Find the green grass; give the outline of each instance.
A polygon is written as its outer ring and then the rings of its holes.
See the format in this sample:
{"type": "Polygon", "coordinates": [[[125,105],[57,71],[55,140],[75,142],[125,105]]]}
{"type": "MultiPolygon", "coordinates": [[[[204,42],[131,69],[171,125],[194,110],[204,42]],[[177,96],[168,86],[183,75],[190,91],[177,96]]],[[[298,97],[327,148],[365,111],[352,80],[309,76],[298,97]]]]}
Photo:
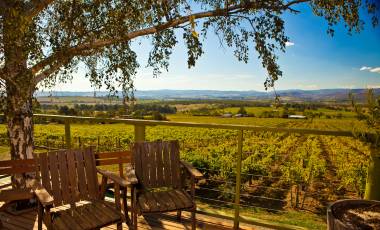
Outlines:
{"type": "Polygon", "coordinates": [[[0,146],[0,160],[6,160],[10,159],[9,151],[9,147],[5,146],[0,146]]]}
{"type": "MultiPolygon", "coordinates": [[[[292,210],[285,212],[278,212],[276,213],[264,211],[259,209],[240,208],[240,217],[253,224],[261,226],[270,225],[280,227],[292,226],[296,226],[301,227],[307,229],[313,229],[317,230],[322,229],[326,229],[326,223],[325,216],[322,216],[311,213],[300,211],[296,211],[292,210]]],[[[213,207],[203,203],[199,203],[197,206],[199,210],[209,213],[214,214],[231,217],[232,219],[234,216],[234,210],[230,208],[222,208],[218,207],[217,209],[213,207]]]]}

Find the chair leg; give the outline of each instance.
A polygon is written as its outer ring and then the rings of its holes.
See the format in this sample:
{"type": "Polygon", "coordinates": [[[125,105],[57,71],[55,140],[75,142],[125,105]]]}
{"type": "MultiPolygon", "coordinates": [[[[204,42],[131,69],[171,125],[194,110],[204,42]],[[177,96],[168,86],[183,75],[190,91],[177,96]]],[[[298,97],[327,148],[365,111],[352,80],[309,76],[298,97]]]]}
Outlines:
{"type": "Polygon", "coordinates": [[[196,208],[194,208],[191,213],[192,228],[192,230],[195,230],[196,228],[196,208]]]}
{"type": "Polygon", "coordinates": [[[38,230],[42,230],[42,226],[43,214],[43,208],[40,202],[38,202],[38,230]]]}
{"type": "MultiPolygon", "coordinates": [[[[123,188],[122,193],[122,198],[123,206],[126,222],[127,225],[130,226],[132,225],[131,220],[128,214],[128,210],[127,197],[126,198],[127,194],[127,188],[123,188]]],[[[132,216],[132,211],[131,214],[132,216]]]]}
{"type": "Polygon", "coordinates": [[[133,211],[132,213],[133,217],[133,226],[134,230],[137,230],[138,229],[137,214],[137,213],[133,211]]]}
{"type": "Polygon", "coordinates": [[[181,211],[177,211],[177,220],[180,221],[181,221],[181,211]]]}
{"type": "Polygon", "coordinates": [[[118,222],[120,223],[117,223],[117,230],[122,230],[122,222],[118,222]]]}

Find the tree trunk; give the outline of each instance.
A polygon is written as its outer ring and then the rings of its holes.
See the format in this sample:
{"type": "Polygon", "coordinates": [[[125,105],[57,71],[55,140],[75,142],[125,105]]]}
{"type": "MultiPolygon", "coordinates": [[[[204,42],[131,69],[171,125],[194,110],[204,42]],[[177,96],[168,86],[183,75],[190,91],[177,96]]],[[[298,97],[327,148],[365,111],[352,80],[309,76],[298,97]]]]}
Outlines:
{"type": "MultiPolygon", "coordinates": [[[[34,144],[33,137],[33,123],[32,100],[32,93],[30,89],[26,89],[22,90],[19,88],[8,86],[7,89],[7,104],[5,113],[7,122],[8,133],[10,148],[11,160],[26,159],[33,159],[33,148],[34,144]]],[[[34,177],[34,174],[20,174],[12,176],[12,186],[16,188],[21,188],[25,187],[25,180],[30,177],[34,177]]]]}
{"type": "MultiPolygon", "coordinates": [[[[32,71],[28,69],[28,62],[29,48],[32,36],[29,29],[33,22],[25,20],[23,4],[11,11],[6,11],[3,17],[3,36],[4,58],[4,70],[1,78],[5,80],[6,85],[5,114],[7,124],[11,158],[11,160],[24,159],[29,159],[33,158],[33,141],[32,98],[35,87],[32,71]]],[[[12,186],[16,188],[21,188],[25,187],[25,180],[29,177],[33,177],[35,173],[31,174],[16,175],[12,176],[12,186]]]]}

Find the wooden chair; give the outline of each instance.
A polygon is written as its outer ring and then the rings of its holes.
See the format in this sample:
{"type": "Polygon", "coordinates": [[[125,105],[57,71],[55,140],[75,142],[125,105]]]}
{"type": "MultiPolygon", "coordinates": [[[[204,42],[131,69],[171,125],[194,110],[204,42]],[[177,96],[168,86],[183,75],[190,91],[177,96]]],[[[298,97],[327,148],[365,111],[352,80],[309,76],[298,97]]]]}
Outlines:
{"type": "Polygon", "coordinates": [[[126,221],[129,226],[131,226],[131,220],[128,215],[127,196],[127,190],[129,186],[120,190],[122,194],[116,194],[115,190],[111,190],[115,185],[115,180],[118,180],[118,177],[122,178],[126,180],[129,185],[137,183],[137,177],[133,174],[125,174],[124,170],[131,167],[131,151],[127,150],[121,150],[123,151],[103,152],[99,152],[95,153],[95,158],[96,166],[106,166],[110,167],[110,166],[118,171],[118,176],[113,176],[117,174],[109,171],[102,170],[98,168],[98,171],[102,173],[101,190],[100,195],[103,200],[106,194],[106,193],[112,191],[114,195],[114,197],[121,196],[122,200],[122,205],[125,216],[126,221]]]}
{"type": "MultiPolygon", "coordinates": [[[[0,203],[5,203],[0,207],[0,211],[1,210],[7,207],[8,208],[12,208],[7,206],[7,204],[17,201],[28,200],[34,198],[33,187],[34,180],[30,179],[26,179],[24,188],[17,188],[13,187],[11,182],[2,184],[0,186],[0,203]]],[[[24,174],[34,174],[37,166],[35,159],[22,159],[18,160],[8,160],[0,161],[0,179],[4,179],[8,178],[12,176],[20,176],[24,174]]],[[[18,210],[8,209],[7,210],[12,212],[12,214],[17,214],[18,210]]]]}
{"type": "Polygon", "coordinates": [[[173,211],[177,211],[177,216],[180,220],[182,210],[186,210],[191,211],[192,229],[195,229],[196,225],[195,213],[196,209],[195,198],[195,180],[204,177],[201,173],[190,165],[190,164],[180,160],[179,155],[179,146],[178,141],[166,141],[164,142],[159,141],[155,142],[147,142],[135,143],[132,148],[132,162],[133,166],[127,174],[135,173],[138,180],[138,184],[136,184],[132,190],[133,194],[132,200],[133,218],[133,223],[136,230],[137,228],[137,215],[141,215],[151,213],[159,213],[173,211]],[[190,175],[191,184],[190,189],[190,194],[185,190],[183,178],[181,174],[181,167],[190,175]]]}
{"type": "Polygon", "coordinates": [[[116,197],[115,201],[115,205],[111,205],[102,199],[98,184],[97,171],[104,176],[111,179],[115,182],[115,191],[120,192],[120,188],[125,188],[128,183],[123,179],[115,175],[107,173],[96,168],[94,155],[91,147],[81,150],[66,150],[39,154],[37,159],[40,165],[38,175],[41,179],[42,183],[34,189],[35,194],[38,200],[38,228],[42,230],[42,219],[48,229],[98,229],[113,224],[117,224],[117,230],[122,229],[123,216],[121,210],[120,197],[116,197]]]}

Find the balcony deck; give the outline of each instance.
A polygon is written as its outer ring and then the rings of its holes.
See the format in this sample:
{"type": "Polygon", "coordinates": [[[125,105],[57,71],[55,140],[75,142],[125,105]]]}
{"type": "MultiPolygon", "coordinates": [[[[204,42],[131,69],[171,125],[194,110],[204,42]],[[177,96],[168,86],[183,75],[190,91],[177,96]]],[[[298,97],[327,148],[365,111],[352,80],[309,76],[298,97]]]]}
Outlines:
{"type": "MultiPolygon", "coordinates": [[[[138,220],[138,229],[146,230],[149,229],[166,229],[170,230],[185,229],[191,229],[191,226],[188,213],[184,212],[182,220],[178,222],[174,213],[162,214],[158,215],[140,216],[138,220]]],[[[32,211],[16,216],[15,216],[4,211],[0,212],[0,219],[4,225],[2,229],[17,230],[37,230],[37,211],[32,211]]],[[[198,214],[197,217],[197,229],[223,230],[232,229],[233,224],[232,221],[225,220],[217,218],[210,217],[198,214]]],[[[249,230],[263,230],[269,228],[258,227],[244,224],[240,224],[240,229],[249,230]]],[[[116,225],[112,225],[102,229],[106,230],[116,230],[116,225]]],[[[123,223],[123,229],[129,229],[127,225],[123,223]]],[[[45,227],[42,229],[46,229],[45,227]]]]}

